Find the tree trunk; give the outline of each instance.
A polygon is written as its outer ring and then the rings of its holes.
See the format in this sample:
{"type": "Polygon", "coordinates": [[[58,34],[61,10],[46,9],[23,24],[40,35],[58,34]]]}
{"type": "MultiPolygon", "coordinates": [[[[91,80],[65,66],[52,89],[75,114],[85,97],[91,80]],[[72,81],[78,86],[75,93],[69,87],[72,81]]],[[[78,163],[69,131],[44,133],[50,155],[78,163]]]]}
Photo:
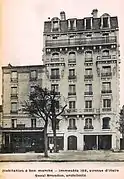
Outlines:
{"type": "Polygon", "coordinates": [[[56,132],[56,128],[54,128],[53,131],[53,137],[54,147],[54,151],[56,154],[57,150],[57,143],[56,132]]]}
{"type": "Polygon", "coordinates": [[[47,125],[45,125],[44,128],[44,157],[48,157],[48,142],[47,129],[47,125]]]}

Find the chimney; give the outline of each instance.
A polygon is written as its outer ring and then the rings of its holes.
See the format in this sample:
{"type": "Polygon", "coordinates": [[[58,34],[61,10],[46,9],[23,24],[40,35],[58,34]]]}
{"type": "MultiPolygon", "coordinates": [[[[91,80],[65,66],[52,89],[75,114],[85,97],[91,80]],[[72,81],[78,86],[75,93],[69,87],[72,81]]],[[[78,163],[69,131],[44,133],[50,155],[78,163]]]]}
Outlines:
{"type": "Polygon", "coordinates": [[[60,19],[62,20],[66,20],[66,15],[64,11],[63,11],[61,12],[60,13],[60,19]]]}
{"type": "Polygon", "coordinates": [[[97,9],[93,9],[92,13],[91,13],[93,16],[93,18],[97,18],[98,12],[98,10],[97,9]]]}

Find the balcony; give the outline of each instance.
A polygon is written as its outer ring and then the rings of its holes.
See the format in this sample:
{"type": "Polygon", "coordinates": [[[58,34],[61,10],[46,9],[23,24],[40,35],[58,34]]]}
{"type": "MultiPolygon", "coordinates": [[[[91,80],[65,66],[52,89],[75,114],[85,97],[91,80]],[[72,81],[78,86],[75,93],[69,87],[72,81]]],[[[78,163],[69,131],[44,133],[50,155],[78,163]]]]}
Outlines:
{"type": "Polygon", "coordinates": [[[25,124],[17,124],[17,129],[24,129],[25,128],[25,124]]]}
{"type": "Polygon", "coordinates": [[[86,95],[90,96],[88,95],[93,95],[93,92],[91,91],[87,92],[84,92],[84,95],[88,96],[86,95]]]}
{"type": "Polygon", "coordinates": [[[105,107],[107,108],[102,108],[102,112],[107,112],[111,111],[111,107],[105,107]]]}
{"type": "Polygon", "coordinates": [[[76,75],[69,75],[68,78],[70,80],[76,79],[76,75]]]}
{"type": "Polygon", "coordinates": [[[108,55],[106,56],[97,56],[97,62],[102,61],[107,61],[116,60],[117,58],[117,56],[115,55],[108,55]]]}
{"type": "Polygon", "coordinates": [[[110,129],[110,126],[108,125],[104,125],[103,124],[102,129],[107,129],[105,130],[110,129]]]}
{"type": "Polygon", "coordinates": [[[10,113],[13,114],[18,114],[18,111],[15,111],[11,110],[10,113]]]}
{"type": "Polygon", "coordinates": [[[71,130],[77,130],[77,127],[75,126],[70,126],[66,129],[71,130]]]}
{"type": "Polygon", "coordinates": [[[68,96],[74,95],[75,96],[76,96],[76,92],[68,92],[68,96]]]}
{"type": "Polygon", "coordinates": [[[68,64],[76,64],[76,59],[68,59],[68,64]]]}
{"type": "Polygon", "coordinates": [[[84,75],[84,80],[93,80],[93,75],[84,75]]]}
{"type": "Polygon", "coordinates": [[[60,95],[60,92],[56,91],[51,91],[51,95],[55,95],[54,94],[56,95],[60,95]]]}
{"type": "Polygon", "coordinates": [[[93,61],[93,59],[91,58],[85,58],[85,63],[92,63],[93,61]]]}
{"type": "Polygon", "coordinates": [[[37,79],[37,77],[32,78],[34,77],[30,77],[30,81],[36,81],[37,79]]]}
{"type": "Polygon", "coordinates": [[[104,94],[112,93],[112,90],[102,90],[101,93],[104,94]]]}
{"type": "Polygon", "coordinates": [[[90,38],[90,42],[89,40],[88,42],[86,38],[76,38],[73,40],[73,44],[70,40],[70,39],[54,40],[55,41],[51,40],[46,40],[45,45],[47,47],[53,47],[51,48],[57,47],[61,47],[76,46],[83,46],[81,45],[85,46],[100,45],[116,44],[117,42],[116,36],[109,36],[106,40],[106,37],[94,37],[90,38]]]}
{"type": "Polygon", "coordinates": [[[73,113],[77,112],[77,109],[73,108],[71,109],[67,109],[67,113],[73,113]]]}
{"type": "Polygon", "coordinates": [[[92,108],[86,108],[85,107],[84,112],[87,112],[90,113],[88,112],[92,113],[90,112],[94,113],[94,109],[92,108]]]}
{"type": "Polygon", "coordinates": [[[60,79],[60,75],[52,75],[51,74],[50,79],[55,80],[59,80],[60,79]]]}
{"type": "Polygon", "coordinates": [[[95,128],[91,125],[89,126],[84,126],[84,130],[93,130],[95,128]]]}
{"type": "Polygon", "coordinates": [[[111,77],[112,76],[112,72],[109,72],[105,73],[101,73],[101,78],[105,78],[103,77],[107,78],[105,77],[111,77]]]}
{"type": "Polygon", "coordinates": [[[11,94],[11,98],[13,99],[17,99],[18,97],[18,95],[16,94],[11,94]]]}

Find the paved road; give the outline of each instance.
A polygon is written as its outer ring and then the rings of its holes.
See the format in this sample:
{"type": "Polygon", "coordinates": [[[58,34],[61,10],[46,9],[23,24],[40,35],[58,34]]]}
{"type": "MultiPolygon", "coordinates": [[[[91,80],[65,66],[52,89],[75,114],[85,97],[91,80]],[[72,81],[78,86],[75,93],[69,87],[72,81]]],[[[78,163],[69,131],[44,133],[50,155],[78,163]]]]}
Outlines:
{"type": "Polygon", "coordinates": [[[124,163],[124,152],[120,152],[104,151],[69,151],[63,152],[65,151],[61,151],[58,153],[49,153],[49,157],[47,158],[45,158],[43,153],[27,153],[9,154],[0,154],[0,162],[13,161],[20,161],[24,162],[29,161],[31,162],[36,161],[70,161],[123,161],[124,163]]]}

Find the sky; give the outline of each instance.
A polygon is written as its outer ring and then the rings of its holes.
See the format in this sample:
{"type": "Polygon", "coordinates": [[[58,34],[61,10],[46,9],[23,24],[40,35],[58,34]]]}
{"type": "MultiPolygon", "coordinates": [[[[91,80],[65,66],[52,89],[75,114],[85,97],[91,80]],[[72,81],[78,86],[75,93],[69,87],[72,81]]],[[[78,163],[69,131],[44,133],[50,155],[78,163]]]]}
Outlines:
{"type": "Polygon", "coordinates": [[[124,13],[123,6],[124,5],[123,0],[1,0],[0,6],[2,7],[1,12],[2,21],[1,24],[2,33],[2,37],[0,45],[1,46],[0,55],[1,65],[8,65],[9,62],[13,65],[35,65],[42,64],[43,32],[43,25],[44,21],[48,20],[48,17],[52,18],[53,17],[59,17],[61,11],[65,11],[67,19],[73,17],[79,18],[83,18],[91,15],[92,10],[97,8],[99,17],[105,12],[113,16],[118,16],[119,21],[119,25],[120,33],[119,31],[120,41],[121,60],[120,71],[121,69],[120,78],[120,105],[122,106],[124,103],[124,97],[123,93],[124,85],[124,64],[123,60],[124,52],[124,40],[123,36],[124,28],[124,22],[123,17],[124,13]]]}

